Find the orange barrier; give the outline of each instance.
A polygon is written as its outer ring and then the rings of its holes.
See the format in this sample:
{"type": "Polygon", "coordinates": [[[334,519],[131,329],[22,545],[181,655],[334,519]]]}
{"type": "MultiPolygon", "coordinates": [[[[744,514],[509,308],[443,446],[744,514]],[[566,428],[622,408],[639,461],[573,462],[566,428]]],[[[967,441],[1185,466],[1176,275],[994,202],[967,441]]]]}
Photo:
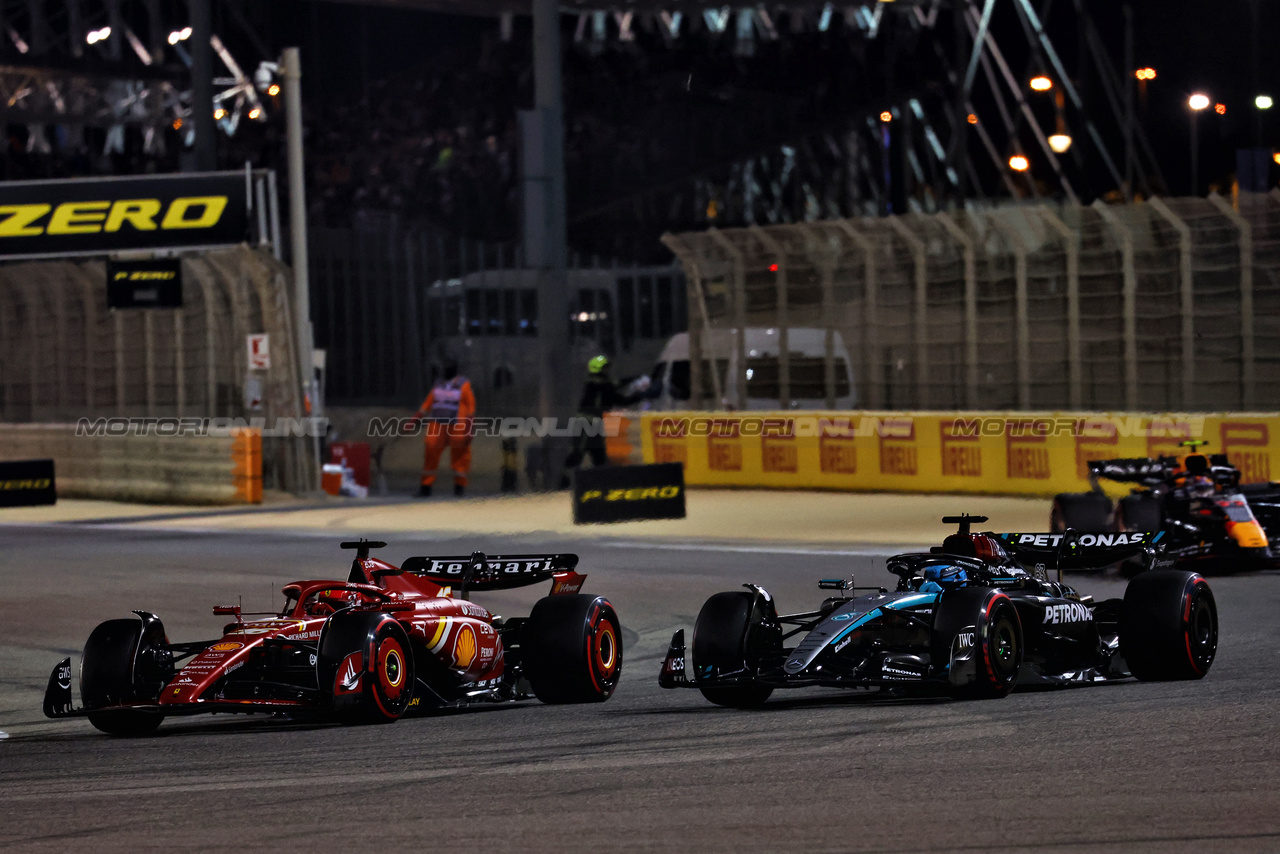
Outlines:
{"type": "Polygon", "coordinates": [[[262,502],[262,440],[261,431],[256,429],[238,429],[233,432],[231,455],[233,465],[232,474],[236,497],[240,503],[258,504],[262,502]]]}
{"type": "MultiPolygon", "coordinates": [[[[1044,496],[1089,488],[1086,461],[1122,457],[1146,457],[1177,454],[1186,439],[1206,439],[1208,453],[1224,453],[1242,472],[1243,482],[1267,481],[1280,472],[1280,414],[1187,414],[947,412],[685,412],[628,414],[624,420],[638,422],[643,462],[682,462],[688,485],[1044,496]]],[[[1114,496],[1126,493],[1127,486],[1103,484],[1114,496]]]]}

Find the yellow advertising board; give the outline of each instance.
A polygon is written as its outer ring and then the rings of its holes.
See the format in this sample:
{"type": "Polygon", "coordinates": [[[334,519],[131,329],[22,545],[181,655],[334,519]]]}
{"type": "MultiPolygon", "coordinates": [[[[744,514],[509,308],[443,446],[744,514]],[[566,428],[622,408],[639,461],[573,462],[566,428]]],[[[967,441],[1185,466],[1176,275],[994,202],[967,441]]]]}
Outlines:
{"type": "MultiPolygon", "coordinates": [[[[677,412],[632,414],[629,425],[638,436],[644,462],[682,462],[687,485],[932,493],[967,493],[1044,496],[1089,488],[1086,463],[1090,460],[1179,454],[1181,442],[1191,439],[1207,440],[1206,453],[1224,453],[1242,472],[1242,482],[1264,482],[1280,474],[1280,413],[1242,414],[1193,414],[926,412],[787,412],[677,412]]],[[[1111,484],[1112,494],[1123,494],[1127,487],[1111,484]]]]}

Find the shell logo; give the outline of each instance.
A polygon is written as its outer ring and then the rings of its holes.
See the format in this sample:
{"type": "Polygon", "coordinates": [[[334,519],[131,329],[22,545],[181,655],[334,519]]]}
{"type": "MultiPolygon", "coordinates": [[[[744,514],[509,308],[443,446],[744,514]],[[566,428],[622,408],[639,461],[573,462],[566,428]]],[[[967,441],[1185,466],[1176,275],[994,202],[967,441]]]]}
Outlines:
{"type": "Polygon", "coordinates": [[[455,666],[464,669],[468,668],[475,659],[478,647],[477,639],[474,631],[470,625],[464,625],[459,629],[454,648],[454,660],[455,666]]]}
{"type": "Polygon", "coordinates": [[[239,649],[244,645],[240,643],[228,642],[213,645],[208,649],[215,651],[230,651],[239,649]]]}

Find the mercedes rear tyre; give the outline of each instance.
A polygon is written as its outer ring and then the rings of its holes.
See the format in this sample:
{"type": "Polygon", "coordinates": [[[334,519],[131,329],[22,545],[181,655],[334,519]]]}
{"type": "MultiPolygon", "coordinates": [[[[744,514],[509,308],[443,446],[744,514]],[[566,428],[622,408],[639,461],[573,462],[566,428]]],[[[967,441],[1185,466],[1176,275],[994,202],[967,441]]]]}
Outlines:
{"type": "Polygon", "coordinates": [[[943,594],[935,613],[933,632],[933,656],[935,668],[950,662],[950,653],[956,637],[973,627],[973,637],[964,639],[971,650],[974,680],[965,684],[950,683],[949,694],[958,699],[995,699],[1007,696],[1015,688],[1023,658],[1023,633],[1016,609],[1009,597],[1000,591],[987,588],[960,588],[943,594]]]}
{"type": "Polygon", "coordinates": [[[83,652],[80,679],[81,696],[91,724],[101,731],[112,735],[137,736],[152,733],[164,719],[163,714],[127,709],[114,710],[109,707],[135,703],[155,703],[159,697],[157,687],[138,669],[155,660],[157,644],[140,619],[117,619],[104,622],[97,626],[88,638],[83,652]]]}
{"type": "Polygon", "coordinates": [[[317,660],[317,673],[320,687],[331,691],[333,712],[344,724],[370,724],[391,723],[399,719],[408,708],[414,692],[415,670],[412,648],[407,633],[395,619],[383,613],[337,614],[326,623],[319,645],[317,660]]]}
{"type": "Polygon", "coordinates": [[[773,688],[748,681],[757,674],[761,657],[781,651],[781,636],[767,601],[754,592],[734,592],[716,593],[703,604],[695,623],[692,645],[692,660],[695,682],[723,678],[741,678],[745,683],[736,685],[700,686],[700,691],[707,700],[718,705],[737,708],[755,707],[763,704],[772,693],[773,688]]]}
{"type": "Polygon", "coordinates": [[[1051,510],[1050,529],[1052,533],[1062,533],[1069,529],[1091,533],[1110,532],[1113,526],[1111,501],[1104,494],[1092,492],[1084,493],[1062,493],[1055,496],[1051,510]]]}
{"type": "Polygon", "coordinates": [[[1190,680],[1204,677],[1214,661],[1218,637],[1218,621],[1215,600],[1207,582],[1197,573],[1174,570],[1156,570],[1139,575],[1129,583],[1124,596],[1119,629],[1121,652],[1133,676],[1144,681],[1190,680]]]}
{"type": "Polygon", "coordinates": [[[623,655],[620,623],[612,604],[604,597],[579,594],[569,595],[546,596],[536,603],[522,631],[521,646],[524,672],[535,695],[542,702],[552,704],[603,702],[614,693],[620,675],[623,655]]]}

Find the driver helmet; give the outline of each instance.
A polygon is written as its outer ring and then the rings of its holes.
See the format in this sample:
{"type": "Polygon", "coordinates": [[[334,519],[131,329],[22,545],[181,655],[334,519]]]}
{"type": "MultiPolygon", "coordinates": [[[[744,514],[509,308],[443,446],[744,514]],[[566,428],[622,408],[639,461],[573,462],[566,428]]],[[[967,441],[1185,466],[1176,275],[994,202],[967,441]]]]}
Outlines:
{"type": "Polygon", "coordinates": [[[961,584],[968,580],[968,573],[964,566],[948,564],[935,564],[924,568],[922,573],[923,581],[919,589],[920,592],[929,593],[938,593],[949,587],[961,584]]]}
{"type": "Polygon", "coordinates": [[[1213,480],[1205,476],[1195,476],[1187,478],[1186,489],[1188,495],[1195,498],[1206,498],[1212,496],[1215,491],[1213,480]]]}
{"type": "Polygon", "coordinates": [[[588,365],[589,374],[600,374],[608,370],[610,363],[608,358],[603,355],[598,355],[589,360],[588,365]]]}

